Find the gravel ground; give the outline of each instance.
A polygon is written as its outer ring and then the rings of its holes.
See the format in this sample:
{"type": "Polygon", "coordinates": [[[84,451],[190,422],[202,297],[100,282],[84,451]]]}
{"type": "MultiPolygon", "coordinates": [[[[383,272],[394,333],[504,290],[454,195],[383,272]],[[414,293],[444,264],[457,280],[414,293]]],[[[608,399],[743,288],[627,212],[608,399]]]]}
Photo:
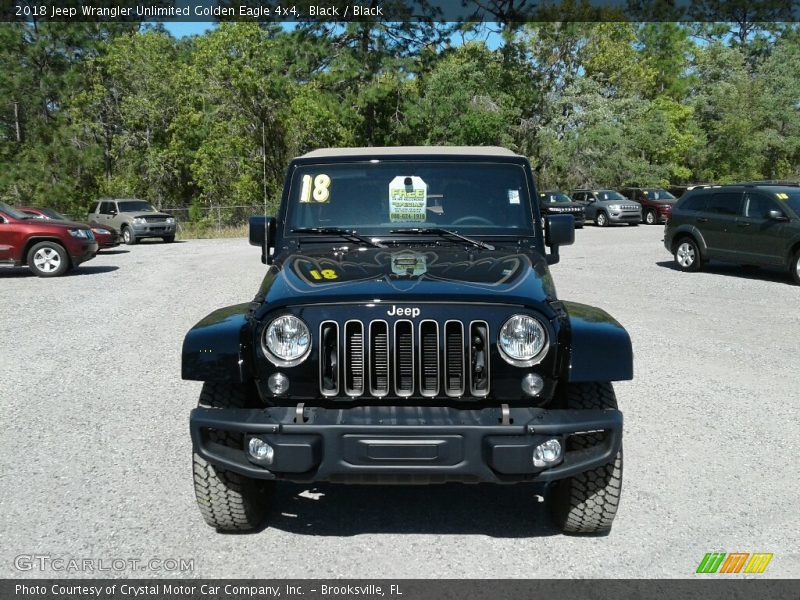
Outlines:
{"type": "MultiPolygon", "coordinates": [[[[625,417],[625,475],[621,508],[610,537],[570,538],[553,531],[529,486],[358,487],[282,485],[269,527],[253,535],[219,535],[204,524],[195,506],[191,482],[188,412],[195,405],[201,384],[179,379],[182,336],[198,320],[217,307],[250,300],[264,272],[256,250],[240,239],[191,241],[169,245],[148,243],[103,254],[68,276],[50,280],[35,278],[22,269],[0,270],[0,355],[4,374],[0,382],[3,433],[0,444],[0,577],[92,574],[15,570],[15,556],[35,554],[61,558],[132,559],[193,559],[196,577],[690,577],[707,551],[773,552],[775,556],[763,577],[800,577],[797,495],[800,466],[798,345],[800,292],[783,273],[714,266],[700,274],[676,272],[661,242],[661,226],[578,230],[576,245],[565,249],[553,271],[560,297],[605,308],[628,328],[634,342],[636,379],[616,386],[625,417]]],[[[163,571],[123,571],[118,575],[159,576],[163,571]]]]}

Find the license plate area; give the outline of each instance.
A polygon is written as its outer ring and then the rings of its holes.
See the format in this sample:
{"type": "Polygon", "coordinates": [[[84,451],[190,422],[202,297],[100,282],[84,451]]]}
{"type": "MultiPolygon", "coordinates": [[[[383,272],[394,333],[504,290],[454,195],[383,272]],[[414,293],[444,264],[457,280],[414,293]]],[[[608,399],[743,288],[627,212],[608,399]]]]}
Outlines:
{"type": "Polygon", "coordinates": [[[463,438],[459,435],[429,436],[377,436],[348,434],[343,436],[343,456],[345,461],[353,465],[366,466],[375,465],[416,466],[428,465],[449,466],[457,464],[463,460],[463,438]]]}

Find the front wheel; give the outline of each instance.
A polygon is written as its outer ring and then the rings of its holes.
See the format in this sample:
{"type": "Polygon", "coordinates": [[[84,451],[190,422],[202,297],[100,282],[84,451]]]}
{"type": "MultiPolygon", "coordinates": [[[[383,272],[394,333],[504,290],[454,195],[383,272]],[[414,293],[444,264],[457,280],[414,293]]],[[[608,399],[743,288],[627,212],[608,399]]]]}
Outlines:
{"type": "Polygon", "coordinates": [[[137,241],[136,237],[131,227],[125,226],[122,230],[122,236],[123,242],[127,245],[136,245],[137,241]]]}
{"type": "MultiPolygon", "coordinates": [[[[611,529],[619,504],[622,484],[623,456],[621,447],[614,459],[606,464],[555,483],[548,496],[548,507],[553,521],[564,533],[581,534],[607,534],[611,529]]],[[[567,409],[617,409],[617,404],[615,394],[611,383],[590,383],[570,384],[567,390],[567,409]]],[[[603,443],[604,432],[575,435],[568,439],[568,450],[579,450],[603,443]]]]}
{"type": "Polygon", "coordinates": [[[173,243],[175,239],[175,238],[174,234],[173,236],[166,236],[162,238],[163,242],[168,243],[173,243]]]}
{"type": "Polygon", "coordinates": [[[675,247],[674,256],[675,261],[680,270],[690,272],[699,270],[702,265],[702,261],[699,248],[694,239],[687,237],[680,239],[675,247]]]}
{"type": "Polygon", "coordinates": [[[658,220],[658,218],[654,210],[649,210],[646,214],[645,219],[645,223],[649,225],[653,225],[657,224],[658,220]]]}
{"type": "MultiPolygon", "coordinates": [[[[206,523],[220,531],[248,531],[256,529],[264,522],[268,511],[270,495],[274,488],[274,482],[252,479],[211,464],[197,454],[193,452],[193,465],[194,487],[197,504],[206,523]]],[[[247,392],[240,386],[229,384],[206,382],[203,387],[198,404],[201,408],[242,408],[246,406],[247,392]]],[[[208,434],[213,442],[241,450],[244,442],[242,433],[211,430],[208,434]]]]}
{"type": "Polygon", "coordinates": [[[800,285],[800,248],[795,253],[791,262],[791,266],[790,266],[792,278],[796,284],[800,285]]]}
{"type": "Polygon", "coordinates": [[[597,216],[596,214],[595,222],[598,227],[606,227],[608,224],[608,218],[605,213],[601,212],[598,212],[597,216]]]}
{"type": "Polygon", "coordinates": [[[70,269],[71,263],[65,248],[56,242],[50,241],[44,241],[38,243],[31,247],[28,253],[27,261],[28,265],[32,272],[41,277],[53,277],[62,275],[70,269]]]}

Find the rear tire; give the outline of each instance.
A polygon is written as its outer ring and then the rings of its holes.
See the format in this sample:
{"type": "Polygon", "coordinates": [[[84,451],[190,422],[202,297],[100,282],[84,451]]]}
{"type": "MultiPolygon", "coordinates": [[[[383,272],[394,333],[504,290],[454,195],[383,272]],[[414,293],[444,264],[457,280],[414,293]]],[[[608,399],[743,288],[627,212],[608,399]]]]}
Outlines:
{"type": "MultiPolygon", "coordinates": [[[[555,483],[548,496],[548,507],[553,521],[564,533],[577,534],[606,534],[610,531],[619,505],[622,483],[623,460],[622,447],[613,460],[606,464],[555,483]]],[[[611,383],[579,383],[569,385],[567,389],[567,409],[617,409],[617,402],[611,383]]],[[[571,437],[568,442],[568,450],[575,450],[593,446],[602,442],[604,432],[571,437]]]]}
{"type": "Polygon", "coordinates": [[[40,277],[56,277],[64,274],[70,269],[71,265],[70,259],[64,247],[57,242],[47,240],[33,245],[28,252],[27,261],[28,266],[33,273],[40,277]]]}
{"type": "Polygon", "coordinates": [[[800,285],[800,248],[796,251],[790,264],[791,275],[796,285],[800,285]]]}
{"type": "Polygon", "coordinates": [[[595,218],[595,224],[599,227],[606,227],[608,224],[608,219],[607,215],[603,212],[598,212],[595,218]]]}
{"type": "Polygon", "coordinates": [[[699,271],[702,267],[702,258],[700,252],[699,247],[693,238],[689,237],[683,237],[677,241],[673,255],[678,268],[683,271],[690,272],[694,272],[699,271]]]}
{"type": "MultiPolygon", "coordinates": [[[[213,465],[193,452],[193,468],[195,496],[200,511],[207,524],[221,531],[248,531],[256,529],[263,523],[268,512],[270,496],[275,486],[275,482],[249,478],[213,465]]],[[[203,387],[198,404],[201,408],[242,408],[246,406],[247,394],[241,386],[230,384],[206,382],[203,387]]],[[[243,434],[211,430],[208,434],[212,441],[237,449],[243,449],[243,434]]]]}
{"type": "Polygon", "coordinates": [[[137,241],[136,237],[131,227],[127,226],[123,226],[122,231],[122,236],[123,242],[127,245],[136,245],[137,241]]]}

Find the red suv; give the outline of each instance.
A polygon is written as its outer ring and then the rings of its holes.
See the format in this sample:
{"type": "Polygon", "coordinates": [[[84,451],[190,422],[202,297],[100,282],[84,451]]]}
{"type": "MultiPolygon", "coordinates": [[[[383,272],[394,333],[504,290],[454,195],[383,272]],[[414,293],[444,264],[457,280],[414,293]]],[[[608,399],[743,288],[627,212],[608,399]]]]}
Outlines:
{"type": "Polygon", "coordinates": [[[620,191],[626,197],[642,205],[642,221],[646,224],[655,224],[664,223],[668,221],[671,215],[672,209],[677,200],[675,196],[669,192],[661,188],[625,188],[620,191]]]}
{"type": "Polygon", "coordinates": [[[98,245],[89,226],[77,223],[45,220],[31,217],[0,201],[0,265],[21,266],[26,264],[36,275],[44,277],[58,276],[94,257],[98,250],[98,245]]]}
{"type": "MultiPolygon", "coordinates": [[[[98,244],[99,250],[114,248],[120,245],[120,238],[119,234],[114,228],[106,226],[101,226],[95,223],[87,224],[93,233],[98,244]]],[[[17,210],[33,217],[47,220],[70,221],[69,218],[50,208],[17,207],[17,210]]]]}

